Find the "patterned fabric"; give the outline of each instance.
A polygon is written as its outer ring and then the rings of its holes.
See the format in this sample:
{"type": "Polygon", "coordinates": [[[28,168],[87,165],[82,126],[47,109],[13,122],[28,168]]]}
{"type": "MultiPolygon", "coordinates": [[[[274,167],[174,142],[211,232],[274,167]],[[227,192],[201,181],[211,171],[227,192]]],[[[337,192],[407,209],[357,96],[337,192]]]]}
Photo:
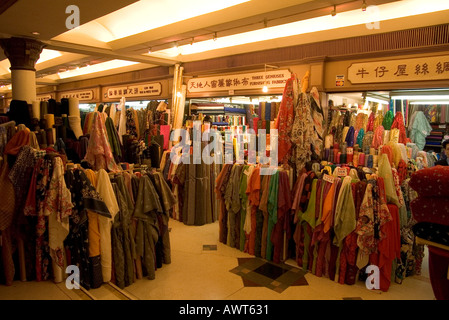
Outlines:
{"type": "MultiPolygon", "coordinates": [[[[314,145],[314,134],[313,121],[311,113],[311,104],[309,96],[303,92],[298,99],[298,104],[296,107],[296,112],[291,135],[291,139],[295,146],[295,153],[294,157],[296,165],[297,175],[304,168],[306,163],[311,160],[312,151],[311,147],[314,145]]],[[[313,152],[315,152],[314,148],[313,152]]]]}
{"type": "Polygon", "coordinates": [[[414,234],[420,238],[447,246],[449,246],[449,226],[426,222],[419,222],[412,227],[414,234]]]}
{"type": "Polygon", "coordinates": [[[414,200],[410,204],[414,219],[419,222],[426,222],[439,224],[449,226],[449,199],[440,197],[423,197],[419,196],[414,200]]]}
{"type": "Polygon", "coordinates": [[[48,229],[49,227],[49,245],[51,249],[51,256],[53,261],[55,261],[60,268],[64,267],[63,241],[64,241],[69,232],[69,217],[72,212],[71,194],[65,183],[64,176],[64,170],[61,158],[55,157],[53,160],[53,172],[45,198],[43,208],[45,216],[49,216],[48,229]]]}
{"type": "Polygon", "coordinates": [[[279,162],[283,162],[285,157],[289,154],[292,144],[290,138],[290,136],[292,133],[293,122],[295,117],[294,112],[294,86],[297,81],[295,81],[295,78],[291,77],[286,82],[280,107],[278,116],[275,123],[275,127],[278,131],[278,158],[279,162]]]}
{"type": "Polygon", "coordinates": [[[410,186],[422,197],[449,197],[449,167],[442,166],[438,167],[426,168],[418,171],[412,174],[410,181],[410,186]]]}
{"type": "Polygon", "coordinates": [[[95,171],[101,169],[113,171],[121,171],[119,166],[116,163],[112,154],[111,149],[107,136],[107,131],[100,115],[97,111],[96,114],[98,115],[95,117],[94,122],[89,140],[88,147],[86,155],[84,159],[88,162],[95,171]]]}

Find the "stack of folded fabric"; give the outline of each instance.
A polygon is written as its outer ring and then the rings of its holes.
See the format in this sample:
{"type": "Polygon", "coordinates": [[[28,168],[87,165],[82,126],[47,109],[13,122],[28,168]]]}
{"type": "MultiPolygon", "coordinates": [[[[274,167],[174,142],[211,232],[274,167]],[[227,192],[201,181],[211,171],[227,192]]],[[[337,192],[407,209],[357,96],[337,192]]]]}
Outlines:
{"type": "Polygon", "coordinates": [[[411,177],[409,185],[417,192],[418,197],[410,203],[413,216],[417,223],[413,226],[413,230],[416,236],[420,239],[424,239],[429,249],[429,271],[432,287],[437,300],[449,300],[449,167],[437,166],[420,170],[414,173],[411,177]]]}

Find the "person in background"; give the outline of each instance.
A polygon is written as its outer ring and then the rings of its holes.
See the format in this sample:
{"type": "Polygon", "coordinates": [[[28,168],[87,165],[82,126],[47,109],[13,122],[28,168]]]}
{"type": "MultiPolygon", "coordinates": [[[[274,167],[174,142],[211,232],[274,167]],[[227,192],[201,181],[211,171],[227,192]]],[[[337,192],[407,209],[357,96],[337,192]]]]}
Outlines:
{"type": "Polygon", "coordinates": [[[441,159],[436,162],[435,161],[435,166],[440,165],[445,166],[449,166],[449,139],[443,141],[442,145],[444,152],[446,156],[446,157],[441,159]]]}

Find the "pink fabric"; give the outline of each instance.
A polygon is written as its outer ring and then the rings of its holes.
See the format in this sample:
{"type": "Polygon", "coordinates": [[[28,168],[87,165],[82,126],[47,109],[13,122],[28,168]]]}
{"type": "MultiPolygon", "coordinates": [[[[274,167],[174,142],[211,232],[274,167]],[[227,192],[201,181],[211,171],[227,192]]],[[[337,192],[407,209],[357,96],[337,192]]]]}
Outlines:
{"type": "Polygon", "coordinates": [[[98,170],[103,169],[107,171],[121,171],[119,166],[116,163],[113,157],[107,136],[107,133],[103,119],[97,111],[97,116],[95,117],[90,136],[86,155],[84,159],[91,165],[94,171],[98,170]]]}
{"type": "Polygon", "coordinates": [[[160,125],[160,134],[163,135],[164,139],[164,142],[163,149],[166,150],[169,148],[170,129],[170,125],[160,125]]]}

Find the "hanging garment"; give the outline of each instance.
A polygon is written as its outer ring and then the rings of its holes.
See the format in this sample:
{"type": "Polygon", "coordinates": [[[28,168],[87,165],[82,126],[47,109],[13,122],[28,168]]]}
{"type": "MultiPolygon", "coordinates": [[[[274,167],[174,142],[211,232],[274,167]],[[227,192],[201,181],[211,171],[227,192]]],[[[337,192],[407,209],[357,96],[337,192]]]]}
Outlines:
{"type": "Polygon", "coordinates": [[[270,180],[269,188],[267,205],[268,213],[268,219],[267,240],[266,255],[266,259],[270,261],[273,260],[273,243],[271,237],[273,230],[278,218],[277,212],[278,210],[278,204],[277,206],[278,201],[279,181],[279,171],[276,171],[272,176],[270,180]]]}
{"type": "Polygon", "coordinates": [[[279,108],[279,113],[275,123],[275,127],[278,131],[278,161],[280,162],[284,161],[284,157],[288,157],[290,150],[292,146],[291,138],[292,134],[293,122],[295,118],[294,109],[294,87],[297,82],[294,77],[290,77],[286,82],[280,107],[279,108]]]}
{"type": "Polygon", "coordinates": [[[111,236],[111,227],[119,208],[108,174],[104,169],[100,169],[96,175],[97,180],[96,189],[99,194],[108,208],[109,214],[108,216],[100,215],[98,219],[100,235],[101,262],[103,278],[103,281],[108,282],[111,280],[112,270],[112,259],[111,236]]]}
{"type": "Polygon", "coordinates": [[[64,256],[64,245],[63,243],[69,233],[69,217],[72,213],[71,195],[69,190],[66,186],[64,178],[64,170],[61,158],[55,157],[53,160],[53,172],[45,198],[43,207],[44,215],[48,217],[49,244],[52,260],[56,263],[59,270],[54,270],[55,280],[60,282],[63,280],[64,256]]]}
{"type": "Polygon", "coordinates": [[[425,115],[422,111],[417,111],[415,116],[413,122],[409,128],[411,128],[410,137],[411,141],[416,144],[419,150],[423,150],[426,142],[425,138],[429,135],[432,130],[432,128],[428,120],[425,115]]]}
{"type": "Polygon", "coordinates": [[[113,171],[120,171],[120,167],[116,163],[112,154],[107,135],[107,131],[99,113],[95,112],[96,115],[89,141],[88,147],[86,155],[84,159],[89,163],[94,170],[99,170],[101,169],[113,171]]]}
{"type": "Polygon", "coordinates": [[[136,242],[136,255],[142,259],[142,265],[145,269],[149,279],[155,279],[156,261],[156,246],[159,236],[159,225],[157,215],[162,213],[163,209],[160,202],[155,188],[150,179],[147,175],[143,175],[140,179],[139,184],[139,188],[134,209],[133,218],[137,219],[136,242]]]}

